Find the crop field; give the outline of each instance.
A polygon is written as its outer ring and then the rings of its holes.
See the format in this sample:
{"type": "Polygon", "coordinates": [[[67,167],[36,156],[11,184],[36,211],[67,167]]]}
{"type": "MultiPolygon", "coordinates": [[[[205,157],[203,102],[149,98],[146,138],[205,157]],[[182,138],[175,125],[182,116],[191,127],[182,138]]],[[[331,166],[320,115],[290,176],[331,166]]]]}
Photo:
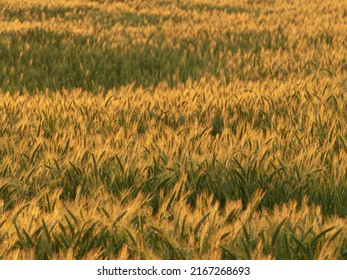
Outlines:
{"type": "Polygon", "coordinates": [[[347,1],[323,0],[217,0],[0,0],[0,259],[226,259],[347,259],[347,1]]]}

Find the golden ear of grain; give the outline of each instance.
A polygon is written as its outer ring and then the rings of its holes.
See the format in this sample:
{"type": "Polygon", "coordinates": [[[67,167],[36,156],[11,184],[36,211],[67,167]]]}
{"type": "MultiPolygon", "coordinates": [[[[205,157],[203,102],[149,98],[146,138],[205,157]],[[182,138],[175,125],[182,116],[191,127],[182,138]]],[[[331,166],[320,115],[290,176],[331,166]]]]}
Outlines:
{"type": "Polygon", "coordinates": [[[128,260],[129,258],[128,245],[126,244],[124,244],[121,249],[117,256],[116,256],[118,260],[128,260]]]}
{"type": "Polygon", "coordinates": [[[241,215],[241,220],[245,223],[246,223],[253,219],[258,210],[258,208],[261,202],[265,195],[265,193],[263,190],[259,189],[257,189],[252,196],[245,210],[241,215]]]}

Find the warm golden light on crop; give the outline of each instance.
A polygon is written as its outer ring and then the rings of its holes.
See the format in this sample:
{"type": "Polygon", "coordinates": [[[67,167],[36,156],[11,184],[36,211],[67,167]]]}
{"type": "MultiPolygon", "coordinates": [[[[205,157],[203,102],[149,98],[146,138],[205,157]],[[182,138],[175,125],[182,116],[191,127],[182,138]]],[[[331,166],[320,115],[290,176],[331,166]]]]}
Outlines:
{"type": "Polygon", "coordinates": [[[195,0],[171,1],[51,0],[0,0],[0,259],[346,259],[347,251],[347,95],[347,4],[343,1],[321,0],[317,1],[195,0]]]}

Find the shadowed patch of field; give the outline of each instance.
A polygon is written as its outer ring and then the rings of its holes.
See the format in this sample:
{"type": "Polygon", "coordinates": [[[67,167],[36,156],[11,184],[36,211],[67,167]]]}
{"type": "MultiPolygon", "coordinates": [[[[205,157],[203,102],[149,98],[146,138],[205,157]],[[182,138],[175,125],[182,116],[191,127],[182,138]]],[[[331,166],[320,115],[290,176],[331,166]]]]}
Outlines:
{"type": "MultiPolygon", "coordinates": [[[[77,87],[96,92],[101,88],[106,90],[135,82],[136,86],[156,86],[161,82],[165,81],[171,86],[178,82],[185,82],[189,79],[196,80],[207,74],[228,77],[235,74],[240,80],[253,80],[267,75],[266,71],[262,72],[260,67],[259,73],[248,72],[246,64],[236,67],[224,65],[228,55],[246,52],[251,52],[257,55],[262,50],[266,49],[275,51],[286,48],[287,37],[279,30],[275,35],[265,31],[257,33],[252,32],[236,34],[228,34],[226,38],[217,38],[213,41],[206,39],[205,41],[183,40],[179,42],[179,48],[171,48],[167,46],[161,46],[160,37],[154,38],[157,42],[157,48],[147,43],[125,47],[119,46],[112,47],[92,36],[80,36],[67,33],[58,33],[36,29],[23,33],[3,33],[0,45],[1,64],[0,83],[3,91],[9,90],[14,91],[26,89],[31,92],[48,88],[55,90],[63,88],[71,89],[77,87]]],[[[255,61],[261,66],[262,60],[255,61]]]]}

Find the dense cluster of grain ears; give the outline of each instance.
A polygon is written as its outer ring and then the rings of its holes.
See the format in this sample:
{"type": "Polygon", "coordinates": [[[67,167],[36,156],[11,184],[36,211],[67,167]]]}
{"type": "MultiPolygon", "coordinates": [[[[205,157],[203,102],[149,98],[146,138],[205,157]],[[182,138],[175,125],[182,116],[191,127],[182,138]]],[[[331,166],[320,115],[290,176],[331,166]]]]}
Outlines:
{"type": "Polygon", "coordinates": [[[347,5],[344,1],[322,0],[237,1],[187,0],[176,1],[46,0],[0,0],[0,259],[347,259],[347,34],[347,5]]]}

